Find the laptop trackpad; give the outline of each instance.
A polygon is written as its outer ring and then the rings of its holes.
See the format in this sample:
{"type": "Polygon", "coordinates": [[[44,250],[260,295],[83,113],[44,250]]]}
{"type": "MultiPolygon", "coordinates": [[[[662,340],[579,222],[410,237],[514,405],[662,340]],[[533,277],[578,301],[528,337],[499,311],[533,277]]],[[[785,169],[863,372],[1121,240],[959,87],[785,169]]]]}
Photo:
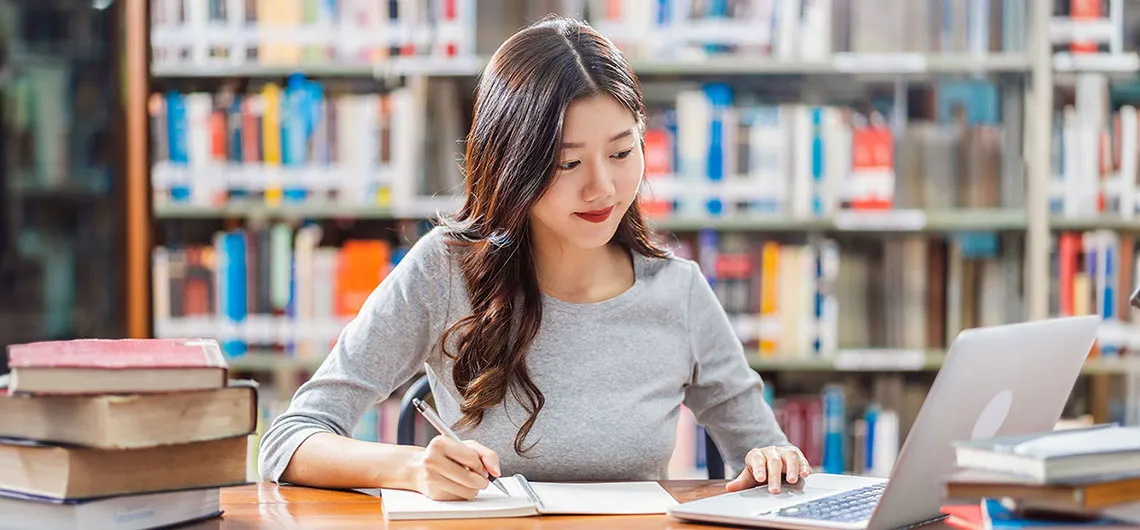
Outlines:
{"type": "Polygon", "coordinates": [[[738,498],[748,499],[748,503],[740,503],[748,506],[748,511],[754,514],[761,514],[782,508],[786,506],[833,495],[866,486],[883,482],[883,479],[829,474],[813,474],[797,484],[782,483],[780,493],[773,494],[764,486],[737,493],[738,498]]]}

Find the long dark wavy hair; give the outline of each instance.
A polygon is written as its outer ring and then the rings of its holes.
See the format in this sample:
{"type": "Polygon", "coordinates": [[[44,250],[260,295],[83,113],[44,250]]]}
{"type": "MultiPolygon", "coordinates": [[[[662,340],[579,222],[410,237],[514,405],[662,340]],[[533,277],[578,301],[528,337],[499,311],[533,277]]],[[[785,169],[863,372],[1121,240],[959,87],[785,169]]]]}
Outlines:
{"type": "MultiPolygon", "coordinates": [[[[534,446],[523,448],[525,440],[546,400],[528,373],[526,353],[538,331],[542,318],[542,303],[530,243],[529,215],[532,207],[547,190],[555,174],[565,111],[575,100],[606,94],[630,111],[644,130],[644,109],[637,79],[617,47],[583,22],[550,16],[507,39],[492,57],[481,76],[477,89],[472,126],[466,140],[465,168],[466,200],[457,215],[442,219],[464,276],[472,312],[454,323],[440,337],[446,355],[454,360],[452,376],[462,399],[458,429],[480,424],[484,411],[501,403],[509,390],[529,415],[514,439],[514,450],[521,456],[534,446]],[[454,335],[454,352],[445,347],[454,335]]],[[[660,258],[666,254],[652,244],[635,200],[623,217],[612,240],[639,254],[660,258]]]]}

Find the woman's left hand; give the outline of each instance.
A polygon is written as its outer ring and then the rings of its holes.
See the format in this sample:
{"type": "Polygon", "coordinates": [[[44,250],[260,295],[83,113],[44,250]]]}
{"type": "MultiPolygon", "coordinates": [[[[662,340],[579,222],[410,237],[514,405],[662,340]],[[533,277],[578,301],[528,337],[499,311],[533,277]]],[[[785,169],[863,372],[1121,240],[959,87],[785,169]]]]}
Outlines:
{"type": "Polygon", "coordinates": [[[783,475],[789,483],[794,485],[802,478],[807,477],[812,471],[810,466],[800,450],[796,447],[791,445],[783,446],[771,446],[751,450],[745,457],[745,469],[737,478],[727,484],[727,491],[734,492],[752,488],[767,482],[769,491],[773,493],[779,493],[783,475]]]}

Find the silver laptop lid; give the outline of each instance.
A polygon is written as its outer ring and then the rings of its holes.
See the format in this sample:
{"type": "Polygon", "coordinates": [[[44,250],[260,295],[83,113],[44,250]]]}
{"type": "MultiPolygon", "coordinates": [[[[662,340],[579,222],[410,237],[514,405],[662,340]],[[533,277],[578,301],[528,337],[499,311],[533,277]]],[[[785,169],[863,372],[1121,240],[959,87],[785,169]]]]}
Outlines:
{"type": "Polygon", "coordinates": [[[952,441],[1015,434],[1021,434],[1052,429],[1058,421],[1085,360],[1094,342],[1100,317],[1095,315],[1063,318],[966,330],[956,338],[901,449],[888,486],[869,524],[871,530],[894,528],[937,517],[944,494],[944,479],[954,468],[952,441]]]}

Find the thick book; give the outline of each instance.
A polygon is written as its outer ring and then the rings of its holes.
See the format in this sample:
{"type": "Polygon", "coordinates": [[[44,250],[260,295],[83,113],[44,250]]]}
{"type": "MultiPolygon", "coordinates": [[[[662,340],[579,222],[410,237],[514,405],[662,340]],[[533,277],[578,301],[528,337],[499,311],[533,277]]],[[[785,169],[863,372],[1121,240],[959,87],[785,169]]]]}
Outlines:
{"type": "Polygon", "coordinates": [[[82,499],[107,496],[197,488],[231,486],[247,482],[248,435],[223,439],[138,449],[108,450],[47,444],[21,440],[5,440],[0,445],[0,490],[55,499],[82,499]]]}
{"type": "MultiPolygon", "coordinates": [[[[497,518],[533,516],[547,514],[607,515],[664,514],[667,508],[678,503],[656,482],[565,483],[530,482],[520,474],[499,478],[510,495],[504,494],[492,486],[480,491],[474,499],[465,501],[437,501],[415,491],[380,489],[385,517],[391,520],[497,518]]],[[[361,490],[372,493],[377,490],[361,490]]]]}
{"type": "Polygon", "coordinates": [[[40,529],[67,530],[72,529],[137,530],[159,528],[215,518],[222,514],[219,488],[198,489],[64,501],[27,496],[0,491],[0,512],[6,516],[0,527],[7,529],[40,529]]]}
{"type": "Polygon", "coordinates": [[[26,439],[104,449],[129,449],[218,439],[251,434],[255,431],[258,417],[258,398],[255,383],[248,381],[231,381],[227,388],[164,393],[81,395],[29,395],[8,393],[0,382],[0,437],[26,439]]]}
{"type": "Polygon", "coordinates": [[[1042,484],[1115,474],[1129,474],[1140,470],[1140,427],[1122,427],[1115,425],[1097,425],[1091,427],[1014,436],[1009,436],[955,443],[956,464],[962,468],[1000,472],[1028,478],[1042,484]]]}
{"type": "Polygon", "coordinates": [[[1050,506],[1056,509],[1073,511],[1082,510],[1093,510],[1126,503],[1140,502],[1140,473],[1124,476],[1115,474],[1097,477],[1088,477],[1084,480],[1049,484],[1036,483],[1033,479],[1002,473],[966,469],[955,472],[946,480],[946,495],[953,499],[1013,498],[1026,505],[1041,506],[1050,506]]]}
{"type": "Polygon", "coordinates": [[[8,346],[10,377],[9,390],[13,393],[49,394],[77,394],[166,392],[220,388],[226,385],[228,366],[217,342],[211,339],[79,339],[64,341],[46,341],[8,346]]]}

